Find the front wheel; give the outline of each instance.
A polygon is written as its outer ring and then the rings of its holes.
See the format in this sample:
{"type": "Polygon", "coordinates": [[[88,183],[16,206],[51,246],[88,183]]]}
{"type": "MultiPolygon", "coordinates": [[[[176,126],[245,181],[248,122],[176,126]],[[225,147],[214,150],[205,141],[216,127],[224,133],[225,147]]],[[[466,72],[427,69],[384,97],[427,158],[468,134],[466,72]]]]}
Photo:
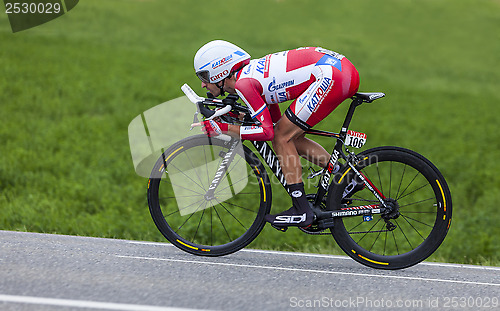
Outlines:
{"type": "Polygon", "coordinates": [[[204,135],[197,135],[180,141],[166,150],[156,163],[152,171],[148,186],[148,202],[151,215],[158,229],[172,244],[185,251],[196,255],[211,256],[221,256],[237,251],[249,244],[261,232],[265,223],[264,216],[269,213],[271,202],[271,189],[265,169],[256,155],[239,141],[233,140],[228,142],[217,139],[211,139],[204,135]],[[218,180],[217,186],[214,190],[214,180],[218,180]],[[226,166],[225,170],[220,167],[226,166]]]}
{"type": "Polygon", "coordinates": [[[416,152],[396,147],[379,147],[362,152],[358,156],[360,161],[355,167],[369,182],[373,189],[389,208],[377,215],[377,207],[382,207],[376,195],[358,178],[352,168],[346,167],[342,174],[338,174],[330,189],[328,199],[328,209],[333,210],[354,211],[368,207],[375,208],[373,215],[366,215],[336,218],[331,232],[338,245],[353,259],[370,267],[384,269],[402,269],[419,263],[432,254],[440,245],[444,239],[450,226],[452,213],[451,195],[444,177],[431,162],[416,152]]]}

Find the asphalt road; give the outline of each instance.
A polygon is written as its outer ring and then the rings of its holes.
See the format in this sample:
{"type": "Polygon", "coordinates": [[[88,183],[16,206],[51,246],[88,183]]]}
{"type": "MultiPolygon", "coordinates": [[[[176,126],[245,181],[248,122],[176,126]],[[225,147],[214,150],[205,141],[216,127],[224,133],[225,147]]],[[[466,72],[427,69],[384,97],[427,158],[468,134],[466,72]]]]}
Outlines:
{"type": "Polygon", "coordinates": [[[198,257],[182,252],[169,244],[83,237],[0,231],[0,310],[190,310],[271,310],[320,309],[329,310],[500,310],[500,268],[431,263],[425,263],[400,271],[381,271],[362,266],[347,257],[311,254],[244,250],[228,256],[216,258],[198,257]]]}

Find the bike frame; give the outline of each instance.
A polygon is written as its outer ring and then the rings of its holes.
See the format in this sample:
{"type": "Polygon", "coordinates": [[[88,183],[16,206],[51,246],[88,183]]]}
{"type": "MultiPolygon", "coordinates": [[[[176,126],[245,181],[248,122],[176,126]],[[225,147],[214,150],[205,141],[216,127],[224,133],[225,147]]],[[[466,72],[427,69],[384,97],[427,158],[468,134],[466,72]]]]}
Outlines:
{"type": "MultiPolygon", "coordinates": [[[[318,190],[315,195],[313,205],[318,207],[324,198],[328,190],[331,176],[341,157],[347,163],[348,163],[361,180],[365,183],[368,188],[373,191],[377,199],[384,205],[384,200],[385,198],[365,176],[356,170],[342,149],[352,117],[357,106],[361,105],[364,101],[360,98],[354,98],[351,103],[342,127],[340,133],[331,132],[312,129],[305,132],[307,134],[331,137],[337,139],[326,168],[322,172],[317,186],[318,190]]],[[[283,187],[286,187],[286,181],[277,157],[267,141],[250,141],[267,164],[283,187]]],[[[362,214],[358,212],[356,215],[362,214]]]]}

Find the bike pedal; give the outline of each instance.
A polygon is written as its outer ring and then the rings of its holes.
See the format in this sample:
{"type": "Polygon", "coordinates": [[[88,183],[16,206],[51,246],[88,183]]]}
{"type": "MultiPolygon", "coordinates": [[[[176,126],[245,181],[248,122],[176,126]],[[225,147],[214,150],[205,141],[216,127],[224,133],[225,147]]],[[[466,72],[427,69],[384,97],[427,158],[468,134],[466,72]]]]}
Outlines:
{"type": "Polygon", "coordinates": [[[275,224],[271,224],[271,226],[277,230],[282,232],[286,232],[288,228],[289,227],[284,227],[273,225],[275,224]]]}

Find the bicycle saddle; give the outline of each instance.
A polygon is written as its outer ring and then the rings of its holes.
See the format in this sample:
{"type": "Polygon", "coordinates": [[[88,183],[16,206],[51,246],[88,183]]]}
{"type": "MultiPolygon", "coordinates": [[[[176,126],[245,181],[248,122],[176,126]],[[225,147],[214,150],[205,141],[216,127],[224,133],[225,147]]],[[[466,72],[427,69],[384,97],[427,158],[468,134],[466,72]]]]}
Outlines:
{"type": "Polygon", "coordinates": [[[386,93],[376,92],[367,93],[358,92],[353,96],[361,99],[365,102],[370,103],[377,99],[381,98],[385,96],[385,94],[386,93]]]}

